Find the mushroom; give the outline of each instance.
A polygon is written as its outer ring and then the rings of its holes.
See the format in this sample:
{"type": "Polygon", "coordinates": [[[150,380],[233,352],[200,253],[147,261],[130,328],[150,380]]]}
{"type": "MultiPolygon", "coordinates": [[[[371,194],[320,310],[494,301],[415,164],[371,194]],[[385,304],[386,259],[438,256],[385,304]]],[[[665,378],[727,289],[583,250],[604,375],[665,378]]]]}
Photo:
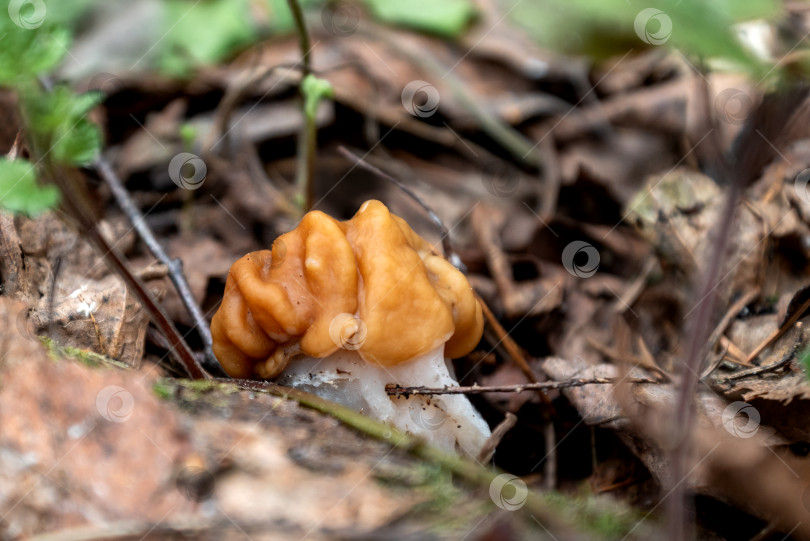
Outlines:
{"type": "Polygon", "coordinates": [[[231,377],[276,379],[280,383],[302,388],[357,409],[401,429],[423,437],[439,447],[475,457],[490,433],[488,426],[464,395],[388,397],[385,384],[440,387],[457,385],[449,359],[465,356],[478,344],[483,330],[482,311],[465,276],[379,201],[365,201],[353,218],[342,223],[317,210],[307,213],[295,229],[277,238],[271,249],[249,253],[234,263],[227,278],[223,300],[211,323],[215,355],[231,377]]]}

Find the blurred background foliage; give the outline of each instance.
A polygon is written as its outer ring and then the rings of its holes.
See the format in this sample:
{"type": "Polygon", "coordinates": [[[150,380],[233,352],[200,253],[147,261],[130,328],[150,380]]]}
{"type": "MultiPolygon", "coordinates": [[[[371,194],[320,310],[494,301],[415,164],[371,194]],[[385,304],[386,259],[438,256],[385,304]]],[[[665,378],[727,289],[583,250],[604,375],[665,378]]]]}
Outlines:
{"type": "MultiPolygon", "coordinates": [[[[128,54],[136,51],[145,58],[135,67],[156,69],[171,76],[190,76],[195,66],[215,64],[258,40],[294,32],[293,20],[286,0],[147,0],[98,2],[93,0],[76,0],[72,2],[54,2],[48,5],[48,18],[51,23],[64,26],[80,33],[84,31],[103,32],[102,26],[116,38],[117,46],[97,52],[107,57],[103,64],[114,63],[118,53],[121,66],[127,66],[128,54]],[[123,14],[142,19],[144,32],[138,36],[114,34],[114,19],[123,14]]],[[[691,0],[646,2],[642,5],[624,0],[556,0],[534,1],[507,0],[502,9],[511,22],[523,28],[539,43],[545,47],[566,53],[601,58],[641,47],[634,23],[641,8],[663,11],[669,19],[669,28],[661,28],[661,18],[650,17],[644,30],[652,37],[664,33],[669,45],[700,58],[724,60],[752,74],[764,74],[768,68],[735,35],[734,24],[750,20],[775,18],[779,13],[779,3],[774,0],[725,0],[710,2],[691,0]]],[[[450,38],[461,36],[476,18],[476,8],[472,0],[364,0],[353,4],[381,22],[450,38]]],[[[305,10],[314,12],[331,3],[324,0],[300,0],[305,10]]],[[[333,9],[340,10],[346,2],[331,2],[333,9]]],[[[92,61],[84,64],[90,72],[94,66],[92,61]]]]}
{"type": "MultiPolygon", "coordinates": [[[[53,73],[57,80],[71,82],[100,73],[113,74],[155,72],[165,77],[190,79],[201,66],[216,66],[259,41],[296,32],[288,0],[113,0],[107,2],[77,0],[70,2],[47,2],[45,19],[24,29],[9,17],[0,21],[4,38],[0,58],[0,85],[14,87],[22,97],[23,114],[43,144],[54,145],[54,160],[72,165],[89,164],[100,151],[102,141],[97,128],[84,117],[98,101],[98,96],[80,99],[65,87],[58,87],[50,96],[37,91],[37,77],[53,73]]],[[[774,0],[745,0],[650,2],[640,6],[626,0],[507,1],[500,7],[504,17],[520,27],[545,48],[563,53],[598,60],[662,44],[679,50],[692,64],[744,73],[759,83],[778,81],[781,72],[748,41],[742,40],[739,22],[774,19],[779,15],[779,3],[774,0]]],[[[314,23],[330,8],[334,17],[342,17],[341,10],[361,10],[382,23],[427,33],[451,40],[461,38],[481,16],[472,0],[365,0],[353,3],[299,0],[314,23]]],[[[30,211],[40,207],[8,203],[21,200],[18,186],[16,194],[0,197],[0,204],[14,211],[30,211]]],[[[25,21],[37,15],[34,1],[22,4],[19,15],[25,21]]],[[[17,181],[6,172],[0,172],[9,193],[17,181]]]]}

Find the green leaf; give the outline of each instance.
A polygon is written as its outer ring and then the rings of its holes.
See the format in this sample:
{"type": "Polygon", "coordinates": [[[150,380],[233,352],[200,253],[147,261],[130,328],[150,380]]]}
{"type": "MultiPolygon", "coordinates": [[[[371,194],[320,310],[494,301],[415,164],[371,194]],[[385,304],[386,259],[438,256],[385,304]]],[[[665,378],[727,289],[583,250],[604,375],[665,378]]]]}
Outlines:
{"type": "Polygon", "coordinates": [[[294,20],[288,4],[286,0],[267,0],[268,18],[272,30],[279,34],[286,34],[295,30],[294,20]]]}
{"type": "Polygon", "coordinates": [[[102,142],[99,128],[86,119],[86,114],[102,100],[101,92],[93,92],[77,95],[65,86],[59,85],[47,94],[35,89],[22,93],[23,103],[29,129],[49,144],[52,157],[56,162],[73,165],[85,165],[93,161],[99,154],[102,142]]]}
{"type": "Polygon", "coordinates": [[[32,216],[40,214],[52,208],[58,203],[60,196],[58,189],[54,186],[38,186],[36,179],[36,172],[33,164],[25,160],[9,160],[5,158],[0,158],[0,208],[16,213],[22,213],[32,216]]]}
{"type": "Polygon", "coordinates": [[[324,79],[318,78],[309,73],[301,82],[301,91],[304,96],[304,109],[306,116],[310,119],[314,119],[316,114],[318,105],[323,98],[332,98],[334,94],[333,88],[330,82],[324,79]]]}
{"type": "Polygon", "coordinates": [[[180,137],[183,143],[183,147],[188,150],[192,149],[195,141],[198,136],[198,128],[194,124],[188,123],[183,123],[180,128],[180,137]]]}
{"type": "MultiPolygon", "coordinates": [[[[55,27],[49,22],[46,15],[40,26],[25,28],[15,23],[11,16],[5,12],[7,2],[0,9],[0,86],[12,86],[32,79],[53,69],[61,60],[69,46],[70,38],[66,29],[55,27]]],[[[27,13],[23,12],[20,24],[24,24],[27,13]]]]}
{"type": "Polygon", "coordinates": [[[756,77],[767,73],[769,68],[744,46],[737,36],[734,27],[736,23],[759,18],[775,18],[779,12],[779,4],[774,0],[682,0],[676,3],[666,0],[652,0],[642,5],[621,0],[556,0],[545,2],[525,2],[511,0],[511,5],[504,6],[512,20],[525,28],[543,45],[570,54],[585,54],[599,58],[625,54],[631,51],[656,46],[673,47],[700,59],[720,59],[756,77]]]}
{"type": "Polygon", "coordinates": [[[470,0],[366,0],[367,5],[374,16],[384,22],[403,26],[448,37],[457,37],[466,29],[475,14],[475,10],[470,0]]]}
{"type": "Polygon", "coordinates": [[[102,102],[104,98],[103,92],[99,91],[92,91],[81,94],[73,95],[74,98],[71,104],[71,114],[77,116],[82,116],[88,113],[102,102]]]}
{"type": "Polygon", "coordinates": [[[94,5],[99,3],[98,0],[71,0],[69,1],[51,1],[47,2],[47,18],[48,22],[65,27],[71,28],[75,28],[85,22],[88,18],[93,16],[92,9],[94,5]]]}
{"type": "MultiPolygon", "coordinates": [[[[266,17],[269,29],[275,34],[287,34],[295,31],[295,25],[293,17],[289,7],[288,0],[266,0],[264,4],[267,11],[266,17]]],[[[322,8],[327,2],[327,0],[299,0],[303,10],[308,10],[313,11],[322,8]]]]}
{"type": "Polygon", "coordinates": [[[99,128],[88,120],[81,118],[73,126],[62,125],[54,132],[53,139],[52,154],[54,161],[61,163],[82,166],[90,164],[99,156],[102,142],[99,128]]]}
{"type": "Polygon", "coordinates": [[[251,18],[247,0],[210,0],[202,2],[185,0],[167,0],[166,5],[166,15],[167,33],[161,46],[166,48],[160,62],[162,70],[177,75],[186,75],[195,65],[213,64],[221,60],[238,48],[252,41],[258,36],[251,18]]]}
{"type": "Polygon", "coordinates": [[[21,94],[30,129],[41,134],[46,134],[54,131],[65,124],[71,125],[84,116],[103,100],[102,93],[95,91],[77,95],[66,86],[60,85],[53,88],[51,92],[44,93],[35,88],[23,88],[21,94]]]}

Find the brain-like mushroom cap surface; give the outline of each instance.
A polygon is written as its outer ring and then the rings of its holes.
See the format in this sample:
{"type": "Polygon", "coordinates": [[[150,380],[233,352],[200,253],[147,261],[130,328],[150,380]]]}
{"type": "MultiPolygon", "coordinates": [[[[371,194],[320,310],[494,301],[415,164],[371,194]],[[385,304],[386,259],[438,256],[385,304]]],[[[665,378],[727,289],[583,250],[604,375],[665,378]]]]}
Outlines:
{"type": "Polygon", "coordinates": [[[480,340],[483,324],[481,308],[463,274],[443,258],[402,219],[390,213],[383,203],[373,200],[365,202],[352,219],[341,223],[319,211],[308,212],[294,230],[277,238],[271,249],[248,253],[232,265],[227,279],[223,301],[211,323],[215,354],[229,375],[242,378],[257,377],[272,378],[283,370],[291,356],[300,353],[315,357],[326,357],[340,348],[355,349],[365,361],[387,366],[396,365],[445,345],[445,356],[455,358],[469,353],[480,340]]]}

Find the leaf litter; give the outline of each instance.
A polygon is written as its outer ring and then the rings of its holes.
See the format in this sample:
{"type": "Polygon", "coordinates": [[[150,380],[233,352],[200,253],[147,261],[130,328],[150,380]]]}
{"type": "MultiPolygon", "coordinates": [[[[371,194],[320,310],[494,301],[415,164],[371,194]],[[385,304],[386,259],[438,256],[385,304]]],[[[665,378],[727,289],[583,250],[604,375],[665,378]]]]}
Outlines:
{"type": "MultiPolygon", "coordinates": [[[[462,40],[479,39],[470,54],[435,37],[383,26],[364,16],[348,37],[315,24],[314,68],[335,87],[335,105],[318,117],[321,141],[315,190],[325,196],[318,207],[343,218],[365,198],[382,198],[428,239],[440,240],[428,219],[401,192],[346,163],[337,146],[371,149],[366,158],[407,184],[443,217],[473,285],[517,344],[539,380],[648,377],[659,383],[585,386],[546,393],[494,393],[472,398],[493,427],[511,412],[519,420],[501,441],[492,460],[536,488],[549,481],[547,463],[554,461],[555,489],[654,512],[673,484],[669,454],[675,444],[671,426],[686,327],[697,306],[692,292],[710,259],[727,189],[701,170],[695,77],[678,54],[651,49],[589,66],[559,58],[518,32],[472,27],[462,40]],[[428,81],[441,98],[437,112],[423,119],[402,105],[402,91],[410,81],[428,81]],[[551,142],[533,149],[549,167],[539,174],[525,161],[508,159],[515,152],[504,132],[551,142]],[[576,241],[585,249],[566,261],[565,249],[576,241]]],[[[486,518],[475,536],[504,531],[516,538],[535,527],[499,515],[488,498],[466,489],[438,495],[438,474],[324,416],[276,398],[159,379],[166,346],[150,335],[147,314],[84,241],[50,214],[33,220],[3,215],[0,219],[2,292],[0,307],[8,323],[0,338],[0,414],[3,418],[0,495],[8,514],[0,520],[8,539],[113,520],[164,521],[166,535],[189,530],[189,517],[201,519],[209,536],[234,535],[230,520],[257,538],[336,537],[358,531],[402,535],[419,529],[412,510],[438,505],[425,515],[438,523],[442,501],[458,500],[463,511],[486,518]],[[123,362],[134,370],[91,369],[66,360],[49,361],[33,334],[123,362]],[[97,398],[109,387],[123,388],[133,401],[132,417],[121,423],[105,418],[127,408],[123,398],[111,412],[97,407],[97,398]],[[211,475],[212,492],[198,488],[211,475]]],[[[810,199],[796,182],[810,163],[810,146],[800,137],[762,170],[744,192],[717,287],[717,308],[700,375],[688,489],[719,502],[721,514],[745,513],[738,529],[701,518],[699,537],[755,535],[764,530],[810,539],[808,383],[804,368],[810,252],[810,199]]],[[[171,256],[181,258],[195,299],[206,313],[217,306],[229,264],[246,252],[266,247],[298,219],[292,200],[298,115],[294,73],[282,69],[256,75],[256,67],[297,63],[299,45],[289,36],[248,46],[232,60],[199,68],[193,79],[165,82],[146,72],[119,79],[104,101],[102,122],[118,173],[171,256]],[[199,191],[180,191],[164,174],[169,158],[189,149],[202,154],[209,172],[199,191]],[[203,155],[201,144],[227,134],[217,148],[203,155]]],[[[186,332],[194,326],[169,284],[101,187],[96,195],[105,217],[102,228],[162,299],[173,321],[186,332]]],[[[455,363],[462,385],[521,385],[528,379],[490,328],[476,354],[455,363]]],[[[713,74],[708,78],[710,105],[728,149],[761,97],[739,77],[713,74]],[[734,111],[727,107],[728,90],[751,106],[734,111]]],[[[75,47],[93,51],[99,28],[89,28],[75,47]]],[[[458,538],[467,531],[456,523],[435,538],[458,538]]],[[[17,132],[0,132],[0,149],[11,149],[17,132]]],[[[97,85],[87,77],[73,81],[78,87],[97,85]]]]}

